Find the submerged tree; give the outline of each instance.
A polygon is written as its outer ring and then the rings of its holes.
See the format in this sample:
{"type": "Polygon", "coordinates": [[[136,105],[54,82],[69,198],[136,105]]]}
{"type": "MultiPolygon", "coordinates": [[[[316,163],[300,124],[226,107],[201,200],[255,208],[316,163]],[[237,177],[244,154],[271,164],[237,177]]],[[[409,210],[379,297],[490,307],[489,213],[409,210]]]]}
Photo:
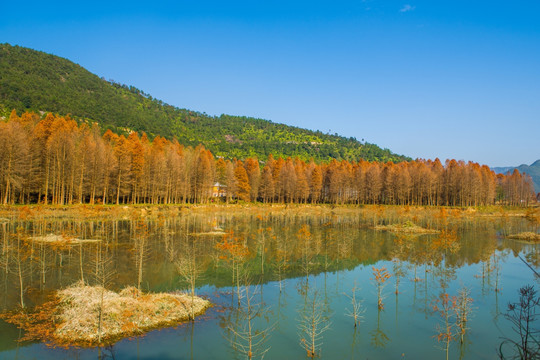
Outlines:
{"type": "Polygon", "coordinates": [[[310,299],[308,299],[301,313],[299,328],[300,344],[309,358],[314,358],[320,356],[321,352],[322,342],[324,332],[328,330],[330,326],[330,321],[323,313],[323,305],[318,298],[318,292],[314,291],[310,299]]]}
{"type": "Polygon", "coordinates": [[[435,299],[432,310],[440,316],[440,321],[436,326],[437,333],[436,337],[439,343],[444,343],[443,349],[446,354],[446,359],[449,359],[449,350],[451,342],[455,341],[459,338],[461,343],[463,344],[465,334],[468,329],[467,324],[470,318],[472,311],[472,298],[470,298],[470,292],[466,287],[459,290],[458,296],[450,296],[447,292],[443,292],[435,299]]]}
{"type": "MultiPolygon", "coordinates": [[[[267,318],[268,308],[261,302],[257,303],[254,298],[257,294],[257,286],[250,292],[251,287],[247,278],[242,289],[243,294],[242,299],[243,305],[237,308],[240,321],[235,326],[229,325],[227,328],[233,336],[229,340],[234,349],[249,360],[258,358],[262,359],[269,349],[264,345],[269,338],[271,332],[274,326],[272,325],[264,327],[257,326],[257,319],[267,318]]],[[[259,284],[259,291],[261,291],[259,284]]]]}
{"type": "Polygon", "coordinates": [[[32,260],[33,250],[30,244],[29,245],[29,240],[25,230],[23,227],[18,227],[14,236],[17,239],[16,248],[13,249],[15,254],[10,258],[15,262],[19,288],[19,299],[21,308],[25,308],[26,305],[24,299],[24,295],[26,291],[26,286],[25,281],[27,273],[27,270],[25,266],[27,262],[32,260]]]}
{"type": "Polygon", "coordinates": [[[371,344],[375,347],[380,348],[384,348],[390,340],[390,339],[386,333],[382,330],[381,325],[380,319],[381,315],[381,311],[379,308],[377,315],[377,325],[376,329],[375,329],[370,332],[371,338],[371,344]]]}
{"type": "Polygon", "coordinates": [[[446,359],[448,360],[449,354],[450,343],[456,339],[455,322],[454,323],[455,315],[454,310],[456,307],[456,297],[450,297],[448,293],[441,293],[435,301],[433,309],[440,317],[440,322],[436,328],[437,333],[436,337],[438,342],[442,342],[444,345],[443,349],[446,354],[446,359]]]}
{"type": "Polygon", "coordinates": [[[190,320],[194,322],[195,316],[194,309],[194,305],[196,282],[203,272],[203,271],[197,261],[197,252],[194,241],[188,239],[187,242],[183,248],[179,253],[179,257],[175,264],[178,272],[183,279],[189,284],[190,289],[191,303],[190,320]]]}
{"type": "Polygon", "coordinates": [[[313,266],[313,257],[315,253],[313,246],[312,239],[312,235],[309,227],[307,224],[303,224],[296,234],[297,238],[300,242],[301,262],[301,266],[304,273],[306,277],[307,282],[313,266]]]}
{"type": "Polygon", "coordinates": [[[104,294],[106,289],[112,283],[115,272],[113,266],[113,258],[107,245],[103,246],[101,241],[97,243],[93,260],[95,270],[93,274],[94,282],[101,287],[100,299],[98,309],[98,344],[101,344],[102,339],[104,294]]]}
{"type": "Polygon", "coordinates": [[[364,317],[362,315],[365,311],[362,306],[362,300],[357,299],[356,293],[359,289],[355,281],[353,287],[351,291],[351,295],[345,294],[350,300],[351,305],[350,309],[347,310],[346,315],[354,319],[354,327],[356,328],[360,321],[364,317]]]}
{"type": "Polygon", "coordinates": [[[148,256],[148,237],[149,233],[147,224],[144,220],[140,219],[135,224],[134,229],[134,238],[133,253],[135,261],[135,265],[137,270],[137,288],[140,292],[143,275],[143,269],[145,261],[148,256]]]}
{"type": "Polygon", "coordinates": [[[228,262],[232,268],[232,281],[236,284],[238,305],[241,306],[241,293],[240,280],[243,266],[250,253],[248,248],[244,241],[238,237],[235,236],[233,231],[229,231],[223,238],[222,241],[216,244],[216,248],[221,252],[220,258],[228,262]]]}
{"type": "Polygon", "coordinates": [[[460,338],[461,345],[464,343],[464,338],[468,329],[468,322],[473,310],[472,306],[473,300],[470,296],[470,291],[467,287],[463,287],[458,291],[458,295],[456,299],[456,303],[455,310],[457,331],[460,338]]]}
{"type": "Polygon", "coordinates": [[[383,310],[384,306],[383,302],[384,296],[382,292],[385,285],[387,281],[391,276],[387,271],[385,267],[377,268],[373,267],[373,276],[372,280],[373,280],[376,286],[377,290],[377,301],[379,310],[383,310]]]}
{"type": "Polygon", "coordinates": [[[283,289],[283,274],[289,266],[288,241],[277,241],[277,247],[275,251],[275,266],[277,270],[279,284],[280,294],[283,289]]]}
{"type": "Polygon", "coordinates": [[[538,325],[540,321],[540,298],[532,285],[527,285],[519,289],[520,298],[518,302],[508,304],[507,312],[504,316],[512,325],[512,329],[518,337],[517,339],[505,338],[499,347],[498,354],[501,359],[514,359],[531,360],[540,358],[540,329],[538,325]]]}

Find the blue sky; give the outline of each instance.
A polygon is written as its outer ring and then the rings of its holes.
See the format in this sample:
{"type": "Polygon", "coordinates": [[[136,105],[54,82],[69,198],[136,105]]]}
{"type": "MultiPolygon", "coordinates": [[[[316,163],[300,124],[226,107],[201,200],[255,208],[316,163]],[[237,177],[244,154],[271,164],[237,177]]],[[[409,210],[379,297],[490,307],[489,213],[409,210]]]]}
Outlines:
{"type": "Polygon", "coordinates": [[[0,41],[33,48],[68,58],[100,76],[137,87],[170,104],[216,115],[223,113],[259,117],[282,123],[355,137],[412,157],[471,160],[494,166],[529,164],[540,158],[540,1],[395,1],[391,0],[327,1],[202,1],[141,2],[133,1],[53,2],[24,2],[24,7],[14,2],[1,4],[0,41]]]}

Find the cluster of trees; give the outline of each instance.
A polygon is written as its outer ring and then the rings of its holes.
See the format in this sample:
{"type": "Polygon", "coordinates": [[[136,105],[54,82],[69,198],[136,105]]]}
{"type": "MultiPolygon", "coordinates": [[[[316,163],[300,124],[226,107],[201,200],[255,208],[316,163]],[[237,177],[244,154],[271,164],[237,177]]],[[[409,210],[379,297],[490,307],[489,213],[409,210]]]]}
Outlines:
{"type": "Polygon", "coordinates": [[[174,203],[191,202],[204,203],[213,200],[215,190],[221,190],[226,200],[237,199],[248,201],[312,203],[330,203],[475,206],[500,202],[516,205],[528,204],[534,194],[530,178],[516,171],[510,175],[497,175],[487,167],[475,163],[450,160],[444,165],[438,160],[419,160],[400,163],[334,160],[324,163],[269,156],[264,163],[252,158],[242,160],[228,160],[215,156],[202,146],[185,147],[176,140],[170,141],[157,135],[151,142],[144,132],[141,137],[134,131],[126,137],[107,130],[103,135],[98,125],[78,124],[74,119],[48,114],[42,118],[35,113],[25,112],[20,117],[13,110],[7,122],[0,122],[0,196],[3,203],[25,203],[38,202],[58,204],[79,203],[174,203]]]}
{"type": "Polygon", "coordinates": [[[129,136],[129,131],[144,132],[151,138],[158,134],[169,139],[176,138],[180,143],[194,147],[201,143],[216,156],[243,158],[252,157],[266,158],[270,154],[279,157],[298,157],[306,161],[312,157],[318,161],[326,161],[333,158],[351,160],[365,159],[372,161],[400,161],[408,159],[372,144],[360,142],[355,139],[275,123],[266,120],[239,116],[210,116],[204,113],[174,107],[152,97],[137,88],[102,79],[69,60],[23,47],[0,44],[0,115],[8,116],[12,108],[18,111],[44,111],[62,114],[70,114],[75,118],[98,122],[102,128],[129,136]]]}

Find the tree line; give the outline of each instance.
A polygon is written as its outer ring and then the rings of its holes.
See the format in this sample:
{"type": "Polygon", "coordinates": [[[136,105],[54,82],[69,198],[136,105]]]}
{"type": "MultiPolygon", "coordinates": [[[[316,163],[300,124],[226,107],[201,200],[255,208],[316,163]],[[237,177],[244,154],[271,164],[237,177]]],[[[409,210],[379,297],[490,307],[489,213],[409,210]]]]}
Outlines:
{"type": "Polygon", "coordinates": [[[0,201],[4,204],[27,203],[61,204],[84,203],[135,204],[206,203],[219,200],[260,201],[266,203],[304,203],[478,206],[499,203],[511,205],[526,205],[535,197],[530,177],[515,171],[511,174],[497,176],[488,166],[470,162],[449,160],[443,165],[438,159],[409,161],[401,163],[335,160],[324,163],[288,158],[275,158],[271,155],[263,162],[254,157],[241,160],[216,157],[201,145],[194,147],[184,146],[176,140],[170,141],[158,135],[151,141],[146,134],[130,133],[127,137],[108,130],[103,134],[98,124],[79,123],[67,116],[50,114],[43,116],[28,111],[19,116],[13,110],[8,120],[0,123],[0,201]]]}

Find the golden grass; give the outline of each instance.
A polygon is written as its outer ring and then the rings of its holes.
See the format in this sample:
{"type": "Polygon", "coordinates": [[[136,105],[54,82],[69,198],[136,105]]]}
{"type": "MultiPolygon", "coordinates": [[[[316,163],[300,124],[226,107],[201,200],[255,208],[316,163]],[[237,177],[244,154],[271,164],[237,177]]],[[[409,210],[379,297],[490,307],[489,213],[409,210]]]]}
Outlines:
{"type": "Polygon", "coordinates": [[[374,227],[375,230],[384,231],[389,231],[397,233],[416,234],[433,234],[441,232],[435,229],[427,229],[419,226],[409,221],[402,224],[382,225],[378,225],[374,227]]]}
{"type": "Polygon", "coordinates": [[[449,216],[453,218],[506,217],[512,216],[521,217],[526,215],[526,209],[497,206],[493,206],[470,208],[423,206],[364,205],[296,204],[265,204],[257,203],[223,204],[185,204],[151,205],[147,204],[129,205],[34,205],[20,206],[0,205],[0,218],[10,221],[17,220],[46,219],[103,220],[127,220],[137,218],[155,218],[161,216],[178,216],[185,213],[196,214],[219,214],[252,215],[256,214],[264,216],[271,214],[275,215],[316,216],[326,215],[339,216],[359,216],[368,217],[376,215],[378,219],[389,216],[395,216],[411,218],[418,217],[432,217],[440,216],[442,210],[449,216]]]}
{"type": "Polygon", "coordinates": [[[17,314],[10,317],[4,316],[7,321],[14,323],[26,330],[28,334],[25,340],[44,340],[62,345],[91,346],[102,344],[112,343],[126,337],[141,334],[153,329],[176,325],[181,322],[189,320],[192,306],[195,315],[203,314],[212,304],[208,301],[195,296],[192,303],[192,299],[189,295],[177,293],[165,293],[143,294],[133,287],[128,287],[118,293],[105,289],[100,286],[89,286],[79,282],[56,293],[56,299],[31,313],[17,314]]]}
{"type": "Polygon", "coordinates": [[[204,232],[192,233],[189,235],[201,237],[204,236],[223,236],[227,233],[223,231],[210,231],[208,232],[204,232]]]}
{"type": "Polygon", "coordinates": [[[521,232],[523,233],[509,235],[508,238],[512,239],[529,241],[538,242],[540,241],[540,234],[535,233],[531,232],[521,232]]]}
{"type": "Polygon", "coordinates": [[[102,241],[99,239],[80,239],[62,235],[49,234],[44,236],[32,237],[30,239],[35,242],[41,243],[52,244],[71,245],[89,243],[96,243],[102,241]]]}

